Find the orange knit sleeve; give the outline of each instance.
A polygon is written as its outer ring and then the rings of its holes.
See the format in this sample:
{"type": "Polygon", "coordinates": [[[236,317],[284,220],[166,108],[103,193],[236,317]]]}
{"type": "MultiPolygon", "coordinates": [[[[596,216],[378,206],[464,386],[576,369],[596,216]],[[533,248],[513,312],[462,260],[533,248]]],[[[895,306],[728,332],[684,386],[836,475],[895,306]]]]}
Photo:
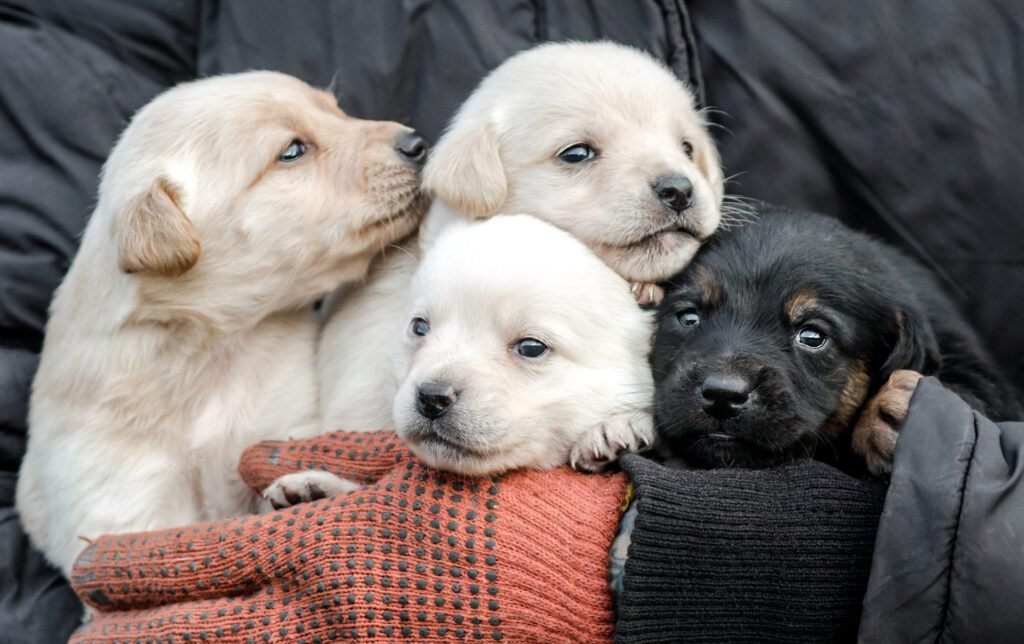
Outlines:
{"type": "Polygon", "coordinates": [[[548,472],[524,471],[486,479],[463,478],[434,470],[409,457],[375,483],[350,493],[263,515],[158,532],[100,537],[79,559],[70,575],[75,592],[97,610],[73,638],[72,642],[116,642],[170,638],[176,641],[311,642],[348,638],[382,641],[405,639],[422,642],[473,640],[520,642],[610,642],[615,628],[608,578],[608,556],[628,482],[624,475],[583,474],[564,467],[548,472]]]}

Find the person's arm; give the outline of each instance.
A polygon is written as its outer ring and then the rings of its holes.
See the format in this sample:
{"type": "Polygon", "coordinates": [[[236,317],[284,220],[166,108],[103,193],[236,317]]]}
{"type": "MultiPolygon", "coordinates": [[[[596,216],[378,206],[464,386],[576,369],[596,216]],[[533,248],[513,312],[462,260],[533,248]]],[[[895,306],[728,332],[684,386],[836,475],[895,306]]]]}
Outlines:
{"type": "Polygon", "coordinates": [[[881,520],[859,635],[862,642],[921,641],[990,642],[1020,642],[1024,629],[1024,529],[1024,422],[992,423],[933,378],[923,378],[914,393],[896,447],[891,484],[881,520]]]}
{"type": "MultiPolygon", "coordinates": [[[[624,475],[583,474],[564,467],[545,472],[520,471],[489,479],[469,479],[433,470],[408,455],[400,459],[392,454],[392,466],[382,478],[356,491],[264,515],[149,533],[101,537],[76,563],[71,579],[77,594],[97,611],[79,631],[74,642],[133,639],[173,635],[176,641],[228,638],[239,641],[315,641],[349,637],[422,640],[459,638],[512,641],[607,641],[615,630],[607,577],[608,552],[625,498],[627,480],[624,475]]],[[[242,468],[244,478],[258,487],[289,471],[284,453],[312,455],[334,459],[347,448],[328,435],[316,450],[274,451],[282,445],[264,445],[249,451],[242,468]]],[[[345,459],[339,474],[352,477],[351,459],[345,459]]],[[[362,452],[356,450],[355,462],[363,464],[362,452]]]]}
{"type": "Polygon", "coordinates": [[[816,642],[854,641],[885,489],[879,481],[856,479],[818,461],[804,460],[768,470],[672,470],[638,455],[623,456],[622,463],[635,485],[637,510],[618,606],[617,640],[625,642],[662,641],[669,636],[675,641],[783,641],[816,642]]]}

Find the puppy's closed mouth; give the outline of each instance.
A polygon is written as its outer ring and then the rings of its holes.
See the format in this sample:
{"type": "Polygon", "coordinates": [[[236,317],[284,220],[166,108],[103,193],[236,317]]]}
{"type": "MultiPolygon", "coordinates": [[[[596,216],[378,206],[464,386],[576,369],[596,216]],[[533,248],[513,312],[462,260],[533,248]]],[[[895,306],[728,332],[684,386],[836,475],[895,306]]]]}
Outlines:
{"type": "Polygon", "coordinates": [[[424,213],[429,202],[424,194],[418,188],[404,193],[399,197],[391,198],[393,203],[389,204],[389,214],[378,218],[364,225],[363,232],[372,232],[406,220],[410,218],[418,218],[424,213]]]}
{"type": "Polygon", "coordinates": [[[411,442],[431,447],[438,448],[464,456],[468,456],[480,458],[486,458],[490,453],[463,444],[444,435],[432,426],[426,427],[421,431],[406,437],[411,442]]]}
{"type": "Polygon", "coordinates": [[[718,443],[739,442],[739,439],[735,436],[726,433],[716,432],[709,432],[705,435],[707,439],[718,443]]]}
{"type": "Polygon", "coordinates": [[[703,234],[698,230],[684,223],[675,223],[670,226],[664,227],[640,237],[634,241],[627,241],[619,246],[623,248],[634,248],[644,246],[648,246],[669,241],[668,237],[686,237],[694,239],[698,242],[702,242],[706,240],[708,236],[703,234]]]}

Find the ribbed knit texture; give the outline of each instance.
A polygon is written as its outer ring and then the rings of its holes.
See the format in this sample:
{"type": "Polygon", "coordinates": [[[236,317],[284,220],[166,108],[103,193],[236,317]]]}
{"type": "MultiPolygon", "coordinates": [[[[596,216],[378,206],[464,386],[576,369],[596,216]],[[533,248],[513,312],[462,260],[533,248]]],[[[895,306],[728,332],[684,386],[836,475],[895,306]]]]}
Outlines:
{"type": "Polygon", "coordinates": [[[292,472],[297,461],[353,478],[372,478],[372,470],[385,471],[383,478],[361,490],[265,515],[150,533],[102,537],[80,557],[71,575],[78,596],[101,611],[72,641],[130,641],[174,635],[174,641],[320,642],[343,637],[377,640],[443,641],[461,639],[507,640],[513,642],[610,641],[615,627],[607,578],[608,554],[627,486],[626,475],[586,475],[562,468],[547,472],[522,471],[490,479],[470,479],[441,473],[423,465],[402,448],[392,434],[336,434],[300,443],[261,444],[243,456],[242,476],[258,490],[282,473],[292,472]]]}
{"type": "Polygon", "coordinates": [[[768,470],[672,470],[632,454],[621,459],[636,488],[637,517],[625,570],[624,590],[620,597],[617,642],[855,642],[862,598],[867,584],[876,530],[884,498],[884,487],[878,482],[855,479],[823,463],[807,460],[768,470]]]}

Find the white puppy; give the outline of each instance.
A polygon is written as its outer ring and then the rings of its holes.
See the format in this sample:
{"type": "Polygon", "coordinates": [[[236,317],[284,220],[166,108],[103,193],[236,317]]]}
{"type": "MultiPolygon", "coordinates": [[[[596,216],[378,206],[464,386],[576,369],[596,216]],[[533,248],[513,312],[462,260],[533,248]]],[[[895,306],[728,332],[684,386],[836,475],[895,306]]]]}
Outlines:
{"type": "Polygon", "coordinates": [[[400,385],[394,404],[395,429],[419,457],[432,466],[470,475],[485,475],[517,468],[546,469],[570,462],[593,469],[622,451],[640,449],[653,443],[651,408],[653,389],[648,357],[652,323],[651,315],[636,306],[625,281],[570,234],[528,215],[503,215],[481,223],[450,227],[429,250],[413,279],[413,299],[397,366],[400,385]]]}
{"type": "Polygon", "coordinates": [[[363,278],[373,257],[386,245],[416,229],[424,208],[418,194],[423,141],[400,124],[357,120],[344,115],[330,95],[280,73],[254,72],[187,83],[165,92],[136,114],[106,162],[96,207],[69,272],[55,295],[31,400],[29,442],[17,489],[17,507],[31,540],[66,574],[87,539],[108,533],[155,529],[251,512],[255,500],[234,471],[242,449],[261,439],[313,435],[319,428],[313,365],[316,327],[310,304],[341,283],[363,278]]]}
{"type": "MultiPolygon", "coordinates": [[[[487,76],[460,109],[428,160],[423,183],[436,198],[419,236],[376,262],[365,285],[337,299],[329,309],[318,355],[323,429],[369,430],[392,427],[392,399],[397,386],[388,366],[401,357],[394,353],[410,291],[409,279],[425,247],[451,219],[487,217],[499,212],[524,212],[537,216],[577,236],[633,287],[642,300],[656,299],[653,283],[669,278],[688,263],[699,246],[718,227],[723,188],[719,157],[687,89],[664,65],[638,50],[610,43],[567,43],[542,45],[513,56],[487,76]]],[[[570,287],[591,289],[587,278],[570,287]]]]}

